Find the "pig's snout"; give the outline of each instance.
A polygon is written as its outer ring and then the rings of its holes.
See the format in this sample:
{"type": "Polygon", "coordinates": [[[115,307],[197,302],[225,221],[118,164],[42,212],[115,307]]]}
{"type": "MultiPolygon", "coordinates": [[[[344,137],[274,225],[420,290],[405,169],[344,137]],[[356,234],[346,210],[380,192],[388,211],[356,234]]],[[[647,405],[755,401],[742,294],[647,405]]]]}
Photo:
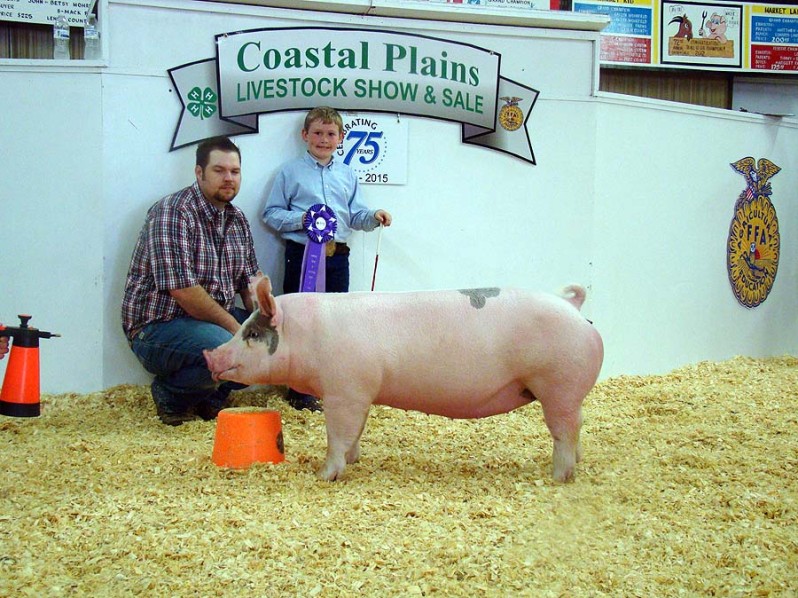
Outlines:
{"type": "Polygon", "coordinates": [[[203,355],[206,361],[207,366],[212,375],[213,380],[216,381],[220,380],[223,374],[232,368],[228,358],[226,360],[224,353],[218,350],[207,350],[203,350],[203,355]]]}

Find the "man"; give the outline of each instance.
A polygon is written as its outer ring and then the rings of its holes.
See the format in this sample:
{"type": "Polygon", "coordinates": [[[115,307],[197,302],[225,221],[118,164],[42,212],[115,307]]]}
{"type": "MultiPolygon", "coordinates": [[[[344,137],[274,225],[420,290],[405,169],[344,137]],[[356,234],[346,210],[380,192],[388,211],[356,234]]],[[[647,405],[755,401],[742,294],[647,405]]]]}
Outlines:
{"type": "Polygon", "coordinates": [[[196,152],[195,183],[162,199],[150,208],[133,253],[122,305],[123,328],[133,351],[147,371],[155,375],[151,388],[158,415],[163,423],[176,426],[199,417],[206,420],[213,419],[225,405],[230,391],[244,387],[232,382],[216,383],[208,372],[202,349],[214,348],[230,339],[255,306],[248,288],[249,279],[258,269],[250,227],[242,211],[231,204],[241,186],[241,160],[239,148],[226,137],[217,137],[201,143],[196,152]],[[240,294],[245,310],[235,306],[236,293],[240,294]]]}

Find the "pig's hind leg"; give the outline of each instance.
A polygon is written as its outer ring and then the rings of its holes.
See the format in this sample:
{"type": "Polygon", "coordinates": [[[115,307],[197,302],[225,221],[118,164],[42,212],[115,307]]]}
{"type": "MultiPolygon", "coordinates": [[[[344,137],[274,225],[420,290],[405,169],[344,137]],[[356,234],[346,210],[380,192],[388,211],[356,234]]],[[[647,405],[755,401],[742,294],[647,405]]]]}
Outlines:
{"type": "Polygon", "coordinates": [[[347,399],[338,397],[324,397],[324,412],[327,434],[327,454],[325,464],[317,473],[319,478],[328,481],[340,479],[347,464],[355,463],[359,459],[360,453],[359,440],[365,425],[371,403],[368,398],[353,400],[351,397],[347,399]]]}
{"type": "Polygon", "coordinates": [[[545,421],[553,440],[553,478],[559,482],[573,481],[576,463],[581,460],[580,432],[582,424],[581,404],[584,397],[570,388],[565,388],[561,385],[548,386],[542,387],[538,382],[534,392],[541,405],[545,421]]]}
{"type": "Polygon", "coordinates": [[[553,439],[553,478],[559,482],[568,482],[573,480],[575,472],[576,463],[581,460],[580,431],[582,423],[581,408],[566,411],[551,407],[547,408],[543,403],[543,411],[545,420],[553,439]]]}

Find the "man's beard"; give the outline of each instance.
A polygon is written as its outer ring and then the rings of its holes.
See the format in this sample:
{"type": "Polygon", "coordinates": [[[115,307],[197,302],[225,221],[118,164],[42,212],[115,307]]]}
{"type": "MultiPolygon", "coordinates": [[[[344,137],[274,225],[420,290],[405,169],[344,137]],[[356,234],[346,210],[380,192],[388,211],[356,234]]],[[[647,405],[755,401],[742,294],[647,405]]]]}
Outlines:
{"type": "Polygon", "coordinates": [[[232,195],[228,195],[229,191],[225,191],[221,189],[215,193],[213,199],[220,202],[229,203],[236,197],[237,193],[233,188],[232,195]]]}

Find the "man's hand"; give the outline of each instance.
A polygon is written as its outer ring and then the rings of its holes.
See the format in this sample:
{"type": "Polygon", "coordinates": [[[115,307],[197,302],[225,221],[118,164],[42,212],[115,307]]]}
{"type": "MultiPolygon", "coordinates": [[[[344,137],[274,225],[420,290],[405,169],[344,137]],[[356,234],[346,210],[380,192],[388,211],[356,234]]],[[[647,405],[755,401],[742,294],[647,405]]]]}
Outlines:
{"type": "Polygon", "coordinates": [[[214,323],[224,328],[232,334],[236,333],[240,326],[237,320],[214,300],[200,285],[181,289],[177,289],[169,291],[171,295],[186,312],[195,319],[214,323]]]}
{"type": "Polygon", "coordinates": [[[4,358],[5,354],[9,352],[9,338],[0,336],[0,359],[4,358]]]}

